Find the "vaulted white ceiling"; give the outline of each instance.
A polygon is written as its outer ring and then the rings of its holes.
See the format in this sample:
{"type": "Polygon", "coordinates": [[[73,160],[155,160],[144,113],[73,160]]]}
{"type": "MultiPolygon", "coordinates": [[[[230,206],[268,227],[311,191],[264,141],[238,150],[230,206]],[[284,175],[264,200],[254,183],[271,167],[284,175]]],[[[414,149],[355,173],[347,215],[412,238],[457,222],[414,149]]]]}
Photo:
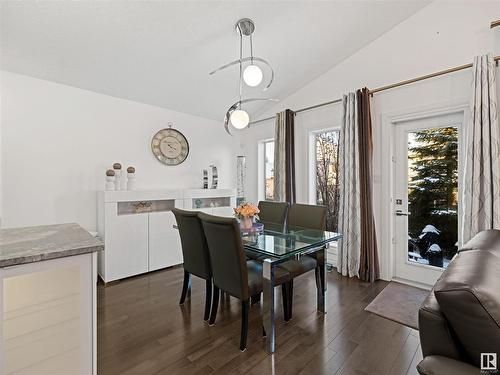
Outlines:
{"type": "MultiPolygon", "coordinates": [[[[238,57],[238,37],[234,28],[235,21],[244,17],[252,18],[256,26],[254,37],[254,54],[268,60],[276,70],[275,84],[263,95],[259,89],[245,88],[244,97],[265,96],[284,98],[325,72],[425,6],[429,1],[395,1],[216,1],[139,1],[135,2],[119,1],[2,2],[1,35],[1,57],[2,69],[106,94],[218,120],[222,119],[229,105],[237,100],[238,84],[238,69],[234,67],[210,76],[210,71],[238,57]]],[[[254,116],[273,104],[260,103],[251,108],[254,116]]]]}

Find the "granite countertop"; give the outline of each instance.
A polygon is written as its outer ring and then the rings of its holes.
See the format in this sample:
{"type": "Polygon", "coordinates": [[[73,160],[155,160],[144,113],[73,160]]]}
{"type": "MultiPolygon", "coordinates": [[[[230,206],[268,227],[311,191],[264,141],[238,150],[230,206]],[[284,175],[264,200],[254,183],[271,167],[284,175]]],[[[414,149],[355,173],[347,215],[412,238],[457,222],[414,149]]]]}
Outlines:
{"type": "Polygon", "coordinates": [[[99,239],[95,238],[88,232],[76,223],[70,223],[68,224],[60,224],[18,228],[6,229],[0,230],[0,268],[10,266],[29,263],[77,255],[104,250],[104,245],[99,239]]]}

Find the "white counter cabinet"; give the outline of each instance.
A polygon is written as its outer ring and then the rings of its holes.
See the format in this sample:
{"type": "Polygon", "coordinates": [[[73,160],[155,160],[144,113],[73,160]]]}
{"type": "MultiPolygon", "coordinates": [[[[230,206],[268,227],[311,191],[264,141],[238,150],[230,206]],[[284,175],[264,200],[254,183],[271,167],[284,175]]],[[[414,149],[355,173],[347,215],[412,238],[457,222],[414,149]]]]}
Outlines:
{"type": "Polygon", "coordinates": [[[0,375],[53,375],[58,374],[95,375],[97,371],[97,324],[96,313],[97,253],[103,249],[102,242],[92,236],[77,224],[61,224],[35,227],[6,229],[0,230],[0,375]]]}

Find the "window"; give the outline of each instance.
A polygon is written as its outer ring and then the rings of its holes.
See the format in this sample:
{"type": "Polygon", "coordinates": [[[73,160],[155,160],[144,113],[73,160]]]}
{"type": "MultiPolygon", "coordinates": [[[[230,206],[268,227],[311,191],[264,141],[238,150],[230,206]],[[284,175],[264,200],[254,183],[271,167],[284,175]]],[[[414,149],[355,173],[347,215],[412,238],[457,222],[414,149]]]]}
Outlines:
{"type": "Polygon", "coordinates": [[[263,142],[264,146],[264,182],[265,200],[274,200],[274,139],[269,141],[263,142]]]}
{"type": "Polygon", "coordinates": [[[458,128],[453,126],[441,128],[428,128],[408,133],[408,190],[407,195],[409,215],[408,220],[408,260],[424,264],[446,268],[457,251],[458,233],[458,128]]]}
{"type": "Polygon", "coordinates": [[[338,171],[338,159],[339,131],[335,130],[320,131],[322,132],[313,133],[313,144],[315,169],[313,174],[314,198],[313,203],[326,206],[327,208],[327,221],[326,226],[328,231],[336,231],[337,227],[339,190],[338,171]]]}

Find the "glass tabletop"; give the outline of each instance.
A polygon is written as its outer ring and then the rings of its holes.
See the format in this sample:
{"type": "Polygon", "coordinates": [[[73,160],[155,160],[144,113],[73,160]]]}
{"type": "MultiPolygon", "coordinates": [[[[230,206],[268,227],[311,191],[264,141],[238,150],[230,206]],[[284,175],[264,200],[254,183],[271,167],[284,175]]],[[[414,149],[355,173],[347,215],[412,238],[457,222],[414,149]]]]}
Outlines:
{"type": "Polygon", "coordinates": [[[281,229],[281,225],[265,224],[264,229],[262,233],[255,233],[242,235],[242,239],[245,249],[257,253],[268,255],[273,258],[286,258],[294,255],[306,253],[311,250],[322,246],[329,242],[342,238],[342,234],[331,232],[318,230],[299,227],[290,227],[285,230],[281,229]]]}

